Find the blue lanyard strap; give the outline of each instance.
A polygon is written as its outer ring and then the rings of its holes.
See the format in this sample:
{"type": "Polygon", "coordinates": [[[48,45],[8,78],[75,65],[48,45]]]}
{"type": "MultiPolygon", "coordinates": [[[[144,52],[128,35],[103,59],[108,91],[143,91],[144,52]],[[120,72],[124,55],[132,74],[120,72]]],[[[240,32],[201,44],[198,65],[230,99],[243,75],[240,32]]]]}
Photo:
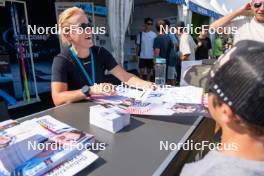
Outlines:
{"type": "Polygon", "coordinates": [[[95,83],[95,74],[94,59],[93,53],[90,47],[90,51],[91,59],[92,75],[92,81],[91,79],[84,67],[81,62],[76,53],[71,46],[70,50],[74,58],[78,64],[86,78],[90,85],[93,86],[95,83]]]}

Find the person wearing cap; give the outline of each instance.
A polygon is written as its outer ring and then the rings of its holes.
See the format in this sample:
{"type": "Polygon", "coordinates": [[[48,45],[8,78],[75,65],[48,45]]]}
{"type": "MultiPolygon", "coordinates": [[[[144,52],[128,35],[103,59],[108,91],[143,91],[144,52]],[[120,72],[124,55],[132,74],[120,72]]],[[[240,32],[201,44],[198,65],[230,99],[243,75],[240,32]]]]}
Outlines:
{"type": "Polygon", "coordinates": [[[186,164],[181,172],[181,176],[230,176],[234,175],[245,176],[260,176],[264,175],[264,58],[264,44],[259,42],[251,41],[242,41],[236,44],[233,49],[217,63],[213,67],[209,73],[209,79],[207,85],[209,91],[208,106],[211,116],[222,129],[221,144],[211,151],[201,160],[194,163],[186,164]]]}
{"type": "Polygon", "coordinates": [[[111,95],[115,94],[111,84],[107,82],[107,78],[104,72],[108,71],[121,81],[131,86],[146,88],[152,88],[153,83],[145,81],[132,74],[125,71],[116,61],[110,52],[102,47],[94,46],[92,36],[92,30],[90,26],[88,18],[83,9],[77,7],[73,7],[67,9],[60,14],[59,19],[60,35],[62,42],[67,48],[61,53],[54,58],[52,68],[52,81],[51,85],[53,102],[56,106],[59,105],[88,99],[92,95],[111,95]]]}
{"type": "MultiPolygon", "coordinates": [[[[217,30],[221,33],[223,32],[223,26],[227,29],[231,27],[232,28],[236,27],[236,31],[234,37],[234,44],[242,40],[252,40],[262,42],[264,42],[264,37],[263,33],[264,29],[264,0],[252,0],[252,2],[246,4],[241,8],[228,15],[221,18],[210,25],[210,27],[211,27],[217,30]],[[237,18],[241,16],[244,16],[241,18],[237,18]],[[253,18],[252,16],[251,14],[253,14],[253,18]]],[[[230,30],[225,30],[228,31],[230,30]]]]}

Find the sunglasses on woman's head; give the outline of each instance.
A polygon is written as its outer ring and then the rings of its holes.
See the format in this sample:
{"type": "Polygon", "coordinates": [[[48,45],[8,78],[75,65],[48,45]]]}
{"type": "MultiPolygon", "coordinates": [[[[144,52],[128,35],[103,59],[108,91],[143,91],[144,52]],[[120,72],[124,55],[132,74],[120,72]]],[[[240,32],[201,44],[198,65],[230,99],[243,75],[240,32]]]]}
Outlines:
{"type": "Polygon", "coordinates": [[[264,2],[258,2],[253,4],[254,8],[260,8],[263,4],[264,6],[264,2]]]}

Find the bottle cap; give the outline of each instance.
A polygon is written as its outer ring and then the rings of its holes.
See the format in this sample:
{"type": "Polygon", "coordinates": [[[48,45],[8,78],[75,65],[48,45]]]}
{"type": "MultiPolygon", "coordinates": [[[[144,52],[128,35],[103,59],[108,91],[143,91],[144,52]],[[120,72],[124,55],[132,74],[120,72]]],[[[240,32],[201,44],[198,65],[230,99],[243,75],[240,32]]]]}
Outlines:
{"type": "Polygon", "coordinates": [[[166,64],[166,59],[164,58],[156,58],[156,64],[166,64]]]}

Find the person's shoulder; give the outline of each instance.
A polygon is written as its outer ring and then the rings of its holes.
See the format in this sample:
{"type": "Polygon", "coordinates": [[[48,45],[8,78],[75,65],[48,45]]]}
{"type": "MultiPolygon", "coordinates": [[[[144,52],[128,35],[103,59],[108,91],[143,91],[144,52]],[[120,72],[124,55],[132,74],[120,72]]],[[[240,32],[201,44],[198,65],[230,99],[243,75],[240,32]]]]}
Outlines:
{"type": "Polygon", "coordinates": [[[95,46],[91,46],[93,47],[91,48],[96,58],[98,55],[98,58],[105,59],[113,55],[105,48],[100,46],[93,45],[95,46]]]}
{"type": "Polygon", "coordinates": [[[188,41],[191,42],[189,41],[193,42],[194,42],[194,41],[193,37],[189,34],[185,34],[187,35],[185,36],[188,41]]]}
{"type": "Polygon", "coordinates": [[[67,48],[65,50],[55,56],[53,60],[53,63],[59,62],[62,63],[67,63],[67,61],[70,56],[70,50],[71,49],[67,48]]]}
{"type": "Polygon", "coordinates": [[[231,25],[232,24],[236,26],[241,26],[247,24],[248,24],[252,21],[253,17],[247,16],[241,16],[239,17],[238,17],[235,19],[231,21],[231,25]]]}
{"type": "Polygon", "coordinates": [[[71,63],[69,58],[71,57],[69,51],[65,50],[64,51],[55,56],[53,60],[52,67],[53,73],[56,69],[57,71],[59,70],[63,70],[61,69],[65,70],[66,68],[66,70],[71,67],[71,63]]]}
{"type": "Polygon", "coordinates": [[[164,37],[164,35],[157,35],[156,39],[157,37],[159,39],[164,37]]]}
{"type": "Polygon", "coordinates": [[[211,42],[211,39],[208,37],[206,37],[206,40],[211,42]]]}
{"type": "Polygon", "coordinates": [[[103,53],[108,52],[106,48],[105,50],[105,48],[100,46],[95,45],[91,47],[91,48],[93,52],[94,53],[98,55],[98,54],[102,54],[103,53]]]}
{"type": "Polygon", "coordinates": [[[161,35],[157,35],[154,40],[157,42],[161,40],[162,40],[163,37],[161,35]]]}
{"type": "Polygon", "coordinates": [[[263,23],[258,23],[255,18],[256,17],[251,17],[253,18],[248,18],[248,23],[249,23],[253,26],[261,26],[263,28],[264,27],[263,23]]]}
{"type": "Polygon", "coordinates": [[[171,42],[173,45],[173,40],[174,40],[172,35],[171,34],[167,34],[165,35],[166,37],[166,41],[171,42]]]}
{"type": "Polygon", "coordinates": [[[150,32],[151,35],[156,37],[157,35],[155,32],[151,31],[150,32]]]}
{"type": "Polygon", "coordinates": [[[242,19],[245,21],[249,23],[253,20],[254,20],[254,17],[250,16],[246,16],[242,19]]]}
{"type": "Polygon", "coordinates": [[[91,48],[91,49],[93,53],[93,54],[97,55],[107,52],[107,50],[103,47],[95,45],[94,44],[91,48]]]}
{"type": "MultiPolygon", "coordinates": [[[[219,161],[215,152],[209,152],[204,158],[196,162],[190,163],[185,165],[183,168],[180,176],[189,176],[193,175],[194,172],[196,176],[214,176],[214,174],[213,173],[217,166],[219,166],[219,161]]],[[[217,170],[218,172],[218,169],[217,170]]]]}
{"type": "Polygon", "coordinates": [[[181,35],[182,36],[180,37],[185,39],[190,37],[190,35],[186,33],[184,33],[181,35]]]}
{"type": "Polygon", "coordinates": [[[246,176],[244,175],[251,176],[256,176],[262,174],[260,173],[264,173],[263,162],[253,161],[244,160],[236,157],[228,156],[227,156],[220,152],[214,151],[210,151],[204,158],[197,162],[190,163],[185,165],[180,176],[189,176],[193,175],[194,172],[196,176],[224,176],[235,175],[246,176]]]}

